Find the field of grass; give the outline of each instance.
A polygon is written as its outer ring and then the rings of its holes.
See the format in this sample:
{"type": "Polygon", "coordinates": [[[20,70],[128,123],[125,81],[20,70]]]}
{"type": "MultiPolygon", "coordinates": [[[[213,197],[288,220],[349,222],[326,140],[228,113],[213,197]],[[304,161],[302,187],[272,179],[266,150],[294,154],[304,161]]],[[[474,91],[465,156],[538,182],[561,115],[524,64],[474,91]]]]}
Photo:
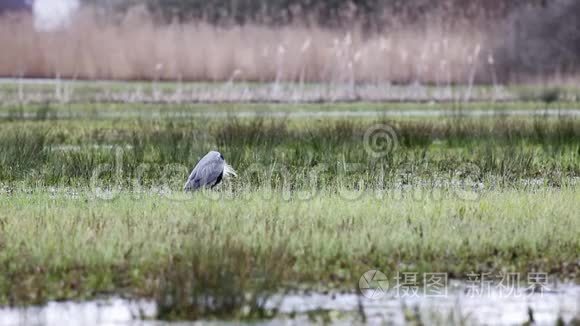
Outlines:
{"type": "Polygon", "coordinates": [[[271,313],[261,309],[262,296],[295,288],[355,290],[359,277],[369,269],[379,269],[391,276],[403,271],[444,272],[461,280],[469,272],[543,271],[558,279],[579,282],[580,222],[580,121],[577,117],[509,116],[500,111],[542,109],[546,103],[509,104],[471,103],[459,110],[480,109],[498,110],[498,114],[487,117],[452,116],[442,117],[397,117],[375,116],[340,118],[292,117],[293,111],[420,110],[446,110],[443,104],[373,104],[356,103],[337,106],[311,104],[299,106],[253,104],[212,106],[206,105],[66,104],[2,106],[0,120],[0,304],[42,303],[52,299],[83,299],[114,294],[153,298],[160,304],[160,318],[263,317],[271,313]],[[217,148],[240,175],[212,191],[185,195],[180,191],[190,170],[204,153],[217,148]],[[219,111],[288,112],[288,117],[161,115],[157,112],[207,112],[219,111]],[[99,112],[129,112],[135,115],[99,116],[99,112]],[[54,112],[72,113],[64,118],[54,112]]]}
{"type": "Polygon", "coordinates": [[[41,303],[48,299],[85,298],[114,293],[155,298],[165,308],[163,317],[198,318],[213,314],[237,315],[240,307],[249,304],[258,308],[259,298],[271,291],[291,289],[338,289],[354,291],[361,275],[368,270],[378,268],[393,278],[396,272],[448,272],[453,278],[465,278],[469,272],[521,272],[541,270],[564,279],[577,276],[580,245],[577,235],[580,224],[577,213],[580,209],[580,190],[566,187],[562,189],[544,189],[536,191],[497,191],[483,194],[477,201],[465,201],[447,192],[438,198],[417,199],[413,194],[386,194],[382,199],[368,193],[354,199],[325,190],[310,200],[286,200],[281,194],[264,191],[246,192],[217,200],[211,193],[180,201],[157,194],[121,194],[113,200],[96,200],[92,194],[83,192],[58,194],[39,190],[3,195],[1,201],[2,250],[0,256],[0,303],[5,304],[41,303]],[[203,306],[209,297],[218,300],[215,306],[203,306]]]}

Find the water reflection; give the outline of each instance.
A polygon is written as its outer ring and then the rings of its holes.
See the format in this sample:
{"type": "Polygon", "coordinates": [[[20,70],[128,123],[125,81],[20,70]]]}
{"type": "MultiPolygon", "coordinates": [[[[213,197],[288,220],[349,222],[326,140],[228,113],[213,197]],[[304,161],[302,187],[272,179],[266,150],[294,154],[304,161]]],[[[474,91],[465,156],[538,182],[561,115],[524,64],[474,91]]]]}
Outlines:
{"type": "MultiPolygon", "coordinates": [[[[452,286],[448,295],[443,297],[406,296],[400,297],[390,294],[376,300],[366,298],[356,293],[297,293],[272,296],[266,304],[266,309],[278,309],[278,316],[273,320],[248,323],[257,325],[286,324],[298,324],[328,322],[345,325],[359,323],[404,325],[408,322],[419,322],[427,325],[436,324],[463,324],[520,325],[532,320],[539,325],[555,325],[559,320],[567,324],[580,320],[580,285],[562,285],[543,293],[531,293],[520,290],[517,295],[505,295],[498,289],[492,289],[489,293],[474,295],[467,292],[464,284],[459,283],[452,286]]],[[[64,325],[119,325],[132,326],[137,325],[156,326],[172,324],[155,320],[157,313],[155,302],[143,300],[126,300],[118,298],[84,302],[52,302],[42,307],[16,308],[0,308],[0,325],[10,326],[33,325],[59,326],[64,325]]],[[[238,322],[212,321],[203,321],[203,324],[238,324],[238,322]]],[[[198,324],[183,321],[180,325],[198,324]]]]}

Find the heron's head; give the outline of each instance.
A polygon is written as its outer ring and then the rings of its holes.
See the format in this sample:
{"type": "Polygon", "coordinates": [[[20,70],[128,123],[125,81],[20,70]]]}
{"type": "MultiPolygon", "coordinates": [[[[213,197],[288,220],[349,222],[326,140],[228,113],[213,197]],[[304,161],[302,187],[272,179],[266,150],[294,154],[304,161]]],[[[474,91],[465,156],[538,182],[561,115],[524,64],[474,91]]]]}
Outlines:
{"type": "Polygon", "coordinates": [[[222,160],[225,160],[223,156],[220,152],[216,151],[211,151],[207,154],[211,156],[210,157],[217,159],[218,158],[222,160]]]}
{"type": "Polygon", "coordinates": [[[208,155],[211,155],[217,159],[219,158],[220,160],[224,162],[224,177],[227,178],[231,176],[237,176],[237,174],[235,170],[226,162],[223,156],[220,152],[215,151],[211,151],[208,155]]]}

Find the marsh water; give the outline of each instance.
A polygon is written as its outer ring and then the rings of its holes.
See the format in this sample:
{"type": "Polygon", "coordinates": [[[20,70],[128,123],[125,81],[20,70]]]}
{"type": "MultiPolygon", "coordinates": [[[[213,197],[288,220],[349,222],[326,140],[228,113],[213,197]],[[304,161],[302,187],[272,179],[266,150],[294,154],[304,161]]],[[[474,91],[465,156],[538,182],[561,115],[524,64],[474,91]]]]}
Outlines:
{"type": "MultiPolygon", "coordinates": [[[[415,117],[419,118],[440,117],[470,117],[474,118],[485,117],[505,117],[509,116],[538,117],[580,117],[580,109],[555,109],[533,110],[466,110],[462,111],[452,110],[390,110],[357,111],[270,111],[261,112],[253,111],[235,111],[231,112],[221,111],[207,111],[203,112],[187,111],[155,111],[147,112],[126,110],[120,111],[71,112],[61,111],[42,113],[43,119],[76,119],[80,118],[103,119],[138,118],[150,119],[171,118],[249,118],[257,117],[272,118],[346,118],[415,117]]],[[[38,112],[0,112],[0,118],[31,120],[40,118],[38,112]]]]}
{"type": "MultiPolygon", "coordinates": [[[[460,282],[450,285],[447,294],[435,297],[418,294],[401,295],[389,292],[378,298],[367,298],[358,293],[323,293],[319,292],[282,294],[270,296],[263,306],[267,309],[278,309],[274,319],[246,322],[254,325],[319,323],[328,322],[347,325],[358,323],[402,325],[410,321],[421,322],[426,325],[438,324],[519,325],[532,321],[537,325],[556,325],[559,321],[568,324],[576,322],[580,319],[580,285],[568,284],[552,286],[544,291],[528,291],[522,288],[513,289],[508,293],[505,288],[493,287],[487,291],[475,293],[470,292],[467,284],[460,282]]],[[[128,300],[115,297],[101,300],[82,302],[50,302],[46,305],[22,308],[0,308],[0,325],[10,326],[31,325],[124,325],[128,326],[143,325],[173,325],[173,323],[156,320],[158,311],[155,301],[145,300],[128,300]]],[[[179,322],[180,325],[209,324],[219,325],[226,324],[239,324],[239,322],[212,319],[203,321],[179,322]]]]}

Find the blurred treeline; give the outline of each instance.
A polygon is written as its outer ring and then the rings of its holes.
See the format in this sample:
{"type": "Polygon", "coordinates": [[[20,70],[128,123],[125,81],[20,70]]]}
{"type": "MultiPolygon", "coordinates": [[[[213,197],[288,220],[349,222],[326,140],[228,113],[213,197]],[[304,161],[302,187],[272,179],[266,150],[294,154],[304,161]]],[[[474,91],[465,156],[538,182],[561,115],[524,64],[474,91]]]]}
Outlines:
{"type": "Polygon", "coordinates": [[[281,25],[295,23],[314,23],[318,25],[333,27],[341,27],[354,21],[362,22],[368,27],[384,27],[392,24],[409,23],[417,23],[429,17],[465,19],[494,19],[504,17],[525,6],[547,7],[552,0],[435,0],[272,0],[112,0],[81,0],[85,4],[93,5],[112,11],[121,12],[138,5],[144,5],[159,18],[169,21],[203,20],[210,23],[229,24],[239,24],[252,23],[281,25]]]}

